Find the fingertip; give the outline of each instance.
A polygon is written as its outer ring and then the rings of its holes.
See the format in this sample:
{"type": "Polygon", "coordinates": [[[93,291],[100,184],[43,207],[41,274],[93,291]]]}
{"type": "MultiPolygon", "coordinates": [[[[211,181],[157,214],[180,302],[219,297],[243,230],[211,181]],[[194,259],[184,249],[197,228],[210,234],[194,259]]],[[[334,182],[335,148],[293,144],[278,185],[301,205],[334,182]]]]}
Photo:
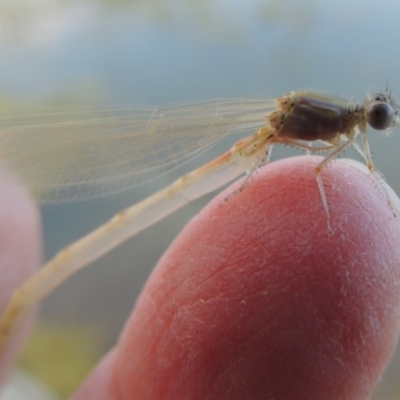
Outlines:
{"type": "MultiPolygon", "coordinates": [[[[2,170],[0,177],[1,194],[0,199],[0,273],[2,278],[0,282],[0,309],[4,309],[14,290],[39,268],[41,260],[41,241],[40,218],[38,210],[26,190],[2,170]]],[[[17,355],[28,335],[33,325],[35,310],[30,313],[7,345],[2,351],[0,358],[0,381],[4,383],[15,361],[17,355]]]]}
{"type": "Polygon", "coordinates": [[[325,214],[315,180],[315,168],[320,159],[315,157],[300,157],[273,163],[257,172],[248,188],[226,202],[225,198],[236,189],[231,187],[211,202],[183,231],[160,261],[139,298],[135,311],[124,331],[117,349],[113,385],[117,399],[173,399],[180,398],[201,399],[281,398],[298,400],[367,398],[375,386],[394,349],[399,329],[400,295],[398,288],[400,281],[399,219],[393,219],[385,200],[370,178],[353,167],[342,163],[335,163],[326,168],[322,176],[328,199],[334,233],[329,235],[325,214]]]}
{"type": "Polygon", "coordinates": [[[111,382],[112,375],[115,368],[115,351],[113,350],[108,353],[91,373],[84,383],[72,397],[71,400],[85,400],[89,399],[104,400],[114,400],[116,399],[111,382]]]}

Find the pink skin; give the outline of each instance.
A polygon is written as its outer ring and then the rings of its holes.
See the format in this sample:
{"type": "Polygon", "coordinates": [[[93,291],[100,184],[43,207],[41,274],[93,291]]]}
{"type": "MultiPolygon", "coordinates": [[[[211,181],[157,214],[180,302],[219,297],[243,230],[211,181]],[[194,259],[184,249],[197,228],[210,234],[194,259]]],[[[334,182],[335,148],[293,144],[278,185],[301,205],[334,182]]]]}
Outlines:
{"type": "MultiPolygon", "coordinates": [[[[4,173],[0,171],[0,186],[1,190],[0,201],[0,272],[1,276],[0,285],[0,301],[1,309],[4,307],[14,288],[23,282],[39,268],[41,261],[41,241],[40,218],[38,211],[27,192],[19,185],[4,173]]],[[[21,328],[14,336],[10,344],[0,356],[0,383],[4,383],[14,364],[17,356],[32,327],[35,310],[33,310],[26,319],[21,328]]]]}
{"type": "Polygon", "coordinates": [[[273,163],[255,173],[253,181],[244,191],[224,201],[240,183],[220,194],[185,228],[159,262],[144,289],[116,347],[107,355],[72,399],[121,400],[135,399],[148,400],[204,399],[355,400],[368,399],[392,353],[399,333],[400,299],[400,218],[393,218],[390,209],[370,178],[353,166],[342,162],[332,163],[323,173],[332,219],[333,235],[328,234],[325,216],[316,185],[314,169],[320,157],[296,157],[273,163]]]}

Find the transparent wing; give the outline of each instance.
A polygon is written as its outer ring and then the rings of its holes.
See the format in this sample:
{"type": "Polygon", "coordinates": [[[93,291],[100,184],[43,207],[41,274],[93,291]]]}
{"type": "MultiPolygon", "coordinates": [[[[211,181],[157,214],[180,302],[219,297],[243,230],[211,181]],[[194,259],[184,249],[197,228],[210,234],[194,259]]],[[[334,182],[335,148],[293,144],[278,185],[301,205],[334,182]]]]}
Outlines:
{"type": "Polygon", "coordinates": [[[0,160],[27,185],[38,199],[45,202],[67,201],[98,196],[125,189],[167,172],[197,156],[229,134],[249,131],[253,133],[258,128],[266,124],[266,115],[276,107],[273,100],[255,100],[233,99],[181,104],[162,107],[98,108],[63,111],[51,110],[0,111],[0,160]]]}

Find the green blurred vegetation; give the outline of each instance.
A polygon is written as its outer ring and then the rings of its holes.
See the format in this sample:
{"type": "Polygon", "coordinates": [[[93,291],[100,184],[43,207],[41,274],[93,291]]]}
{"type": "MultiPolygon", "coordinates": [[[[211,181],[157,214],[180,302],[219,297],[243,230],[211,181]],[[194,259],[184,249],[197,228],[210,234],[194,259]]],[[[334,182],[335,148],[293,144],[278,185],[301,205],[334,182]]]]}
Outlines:
{"type": "Polygon", "coordinates": [[[72,394],[80,385],[98,362],[103,352],[102,338],[98,327],[56,323],[40,323],[36,328],[21,356],[19,362],[19,367],[31,374],[54,390],[56,393],[64,398],[72,394]]]}

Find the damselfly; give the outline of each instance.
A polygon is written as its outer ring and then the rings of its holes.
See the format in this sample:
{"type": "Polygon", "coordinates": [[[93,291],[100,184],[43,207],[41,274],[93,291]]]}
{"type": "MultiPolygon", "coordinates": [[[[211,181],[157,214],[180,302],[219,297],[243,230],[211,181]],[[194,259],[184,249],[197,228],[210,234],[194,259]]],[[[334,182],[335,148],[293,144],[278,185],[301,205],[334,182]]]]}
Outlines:
{"type": "Polygon", "coordinates": [[[0,349],[4,346],[28,310],[74,273],[111,250],[125,240],[157,222],[189,202],[222,186],[245,172],[251,173],[269,160],[272,148],[275,144],[287,144],[313,153],[329,152],[316,169],[316,180],[327,222],[328,232],[332,232],[329,209],[321,174],[329,162],[352,146],[361,154],[393,212],[394,208],[384,188],[379,182],[371,156],[366,133],[368,125],[376,130],[383,131],[399,124],[399,107],[389,93],[374,93],[360,105],[321,94],[300,91],[288,93],[274,100],[222,100],[154,108],[107,109],[85,110],[69,113],[62,112],[7,115],[0,118],[0,159],[3,167],[14,173],[42,201],[66,201],[100,195],[132,186],[162,172],[169,170],[201,153],[228,135],[253,131],[253,134],[235,143],[231,149],[214,160],[182,176],[170,185],[142,201],[119,213],[106,223],[61,251],[38,272],[15,291],[0,321],[0,349]],[[360,132],[362,139],[362,149],[355,140],[360,132]]]}

